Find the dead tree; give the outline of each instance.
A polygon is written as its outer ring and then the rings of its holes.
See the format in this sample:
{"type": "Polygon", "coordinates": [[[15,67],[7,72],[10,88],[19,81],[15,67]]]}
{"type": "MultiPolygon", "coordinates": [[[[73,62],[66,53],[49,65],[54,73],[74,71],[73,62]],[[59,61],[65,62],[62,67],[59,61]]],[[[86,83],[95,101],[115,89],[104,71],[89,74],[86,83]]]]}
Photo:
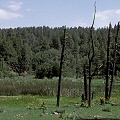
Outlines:
{"type": "Polygon", "coordinates": [[[88,55],[89,67],[89,90],[88,101],[88,105],[90,108],[91,104],[91,87],[92,73],[92,65],[94,58],[95,54],[94,47],[93,32],[94,25],[96,12],[96,1],[94,5],[95,9],[94,16],[92,25],[90,30],[90,34],[89,45],[89,51],[88,55]]]}
{"type": "Polygon", "coordinates": [[[57,99],[57,106],[59,107],[60,102],[60,98],[61,86],[62,74],[63,70],[64,58],[65,45],[66,41],[65,42],[66,36],[66,26],[64,29],[64,36],[62,44],[62,48],[61,55],[60,66],[59,75],[58,86],[57,99]]]}
{"type": "MultiPolygon", "coordinates": [[[[85,100],[88,100],[88,93],[87,86],[88,88],[87,83],[87,78],[86,65],[84,65],[84,94],[85,100]]],[[[96,67],[92,73],[91,74],[91,79],[92,81],[92,77],[96,75],[96,71],[97,73],[99,69],[100,70],[102,68],[103,64],[102,64],[98,67],[97,65],[96,67]]],[[[92,93],[91,99],[93,100],[94,90],[92,93]]]]}
{"type": "Polygon", "coordinates": [[[106,77],[105,90],[105,101],[108,101],[109,99],[109,76],[110,62],[110,49],[111,35],[111,22],[109,25],[108,37],[107,46],[107,59],[106,72],[106,77]]]}
{"type": "Polygon", "coordinates": [[[113,68],[112,73],[110,84],[109,96],[109,100],[110,99],[112,92],[113,83],[114,79],[115,69],[117,57],[116,53],[117,55],[117,45],[119,32],[120,23],[118,22],[117,28],[117,32],[115,38],[114,52],[113,68]]]}
{"type": "Polygon", "coordinates": [[[88,98],[87,89],[87,80],[86,69],[86,65],[84,63],[84,92],[85,100],[89,99],[88,98]]]}

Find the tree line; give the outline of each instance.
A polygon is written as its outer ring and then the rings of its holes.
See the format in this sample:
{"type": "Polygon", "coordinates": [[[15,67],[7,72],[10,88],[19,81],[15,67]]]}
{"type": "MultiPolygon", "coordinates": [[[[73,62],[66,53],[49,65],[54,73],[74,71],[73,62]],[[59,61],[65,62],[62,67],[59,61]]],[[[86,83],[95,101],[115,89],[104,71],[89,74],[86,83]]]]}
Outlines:
{"type": "MultiPolygon", "coordinates": [[[[19,28],[0,29],[0,77],[11,76],[13,76],[17,74],[20,74],[25,71],[30,74],[34,74],[37,78],[42,78],[46,77],[51,78],[59,75],[59,68],[60,58],[63,41],[63,32],[64,27],[58,27],[52,28],[45,26],[41,27],[27,27],[19,28]]],[[[89,41],[91,37],[90,34],[90,29],[92,28],[75,27],[73,28],[66,28],[66,37],[67,35],[65,50],[63,72],[63,76],[72,77],[77,77],[75,78],[81,77],[83,76],[84,66],[85,64],[86,66],[86,70],[88,70],[88,55],[90,46],[89,41]]],[[[92,66],[93,71],[98,65],[99,67],[102,63],[102,69],[96,73],[97,78],[98,77],[105,76],[106,71],[107,53],[107,44],[108,32],[109,28],[99,28],[95,30],[93,27],[93,35],[92,39],[94,40],[94,60],[92,66]]],[[[113,37],[111,37],[110,53],[110,59],[111,61],[110,66],[111,71],[113,67],[112,62],[114,59],[114,48],[115,38],[114,34],[116,34],[117,25],[115,25],[115,26],[111,28],[111,36],[113,35],[113,37]]],[[[120,65],[119,58],[120,60],[119,53],[120,47],[119,43],[120,36],[118,36],[118,43],[116,57],[117,55],[115,74],[119,76],[120,65]]]]}

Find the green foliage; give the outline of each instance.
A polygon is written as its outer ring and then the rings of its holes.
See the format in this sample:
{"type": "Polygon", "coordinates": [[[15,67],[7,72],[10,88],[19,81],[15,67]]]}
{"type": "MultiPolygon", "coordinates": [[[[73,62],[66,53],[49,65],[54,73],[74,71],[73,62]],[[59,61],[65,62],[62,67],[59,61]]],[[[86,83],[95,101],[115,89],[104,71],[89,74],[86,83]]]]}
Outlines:
{"type": "Polygon", "coordinates": [[[16,77],[18,74],[11,69],[9,65],[7,65],[3,59],[1,59],[0,64],[0,78],[11,77],[16,77]]]}
{"type": "Polygon", "coordinates": [[[45,77],[49,78],[58,77],[59,75],[59,65],[56,61],[55,63],[51,64],[46,63],[41,65],[42,66],[39,66],[36,72],[36,78],[43,79],[45,77]]]}
{"type": "MultiPolygon", "coordinates": [[[[63,27],[59,27],[51,28],[45,26],[41,27],[31,27],[3,29],[0,30],[0,58],[3,58],[5,63],[14,71],[18,73],[20,73],[26,71],[30,73],[32,71],[36,72],[34,71],[42,70],[44,70],[39,73],[42,79],[44,76],[47,76],[43,74],[47,74],[48,78],[53,76],[52,69],[53,63],[55,62],[59,63],[60,61],[61,46],[63,39],[63,27]],[[45,71],[43,68],[43,66],[45,66],[45,71]]],[[[90,38],[89,34],[90,30],[90,28],[75,27],[73,28],[67,28],[67,37],[66,41],[64,66],[63,73],[64,77],[72,77],[76,76],[76,78],[79,77],[83,76],[83,66],[84,64],[88,65],[88,62],[87,57],[88,59],[89,46],[88,42],[90,38]]],[[[93,68],[102,64],[104,64],[103,65],[102,69],[98,72],[98,76],[102,76],[105,74],[106,54],[107,42],[108,32],[108,28],[100,29],[94,30],[93,36],[95,48],[95,57],[93,63],[93,68]]],[[[116,70],[115,74],[119,76],[120,67],[119,63],[120,59],[119,54],[120,47],[119,46],[120,42],[118,40],[118,50],[117,59],[116,70]]],[[[111,48],[111,55],[110,57],[112,61],[113,59],[113,55],[114,51],[113,50],[114,38],[112,38],[111,48]]],[[[116,32],[116,25],[112,30],[112,34],[113,36],[116,32]]],[[[2,77],[5,74],[1,73],[0,73],[2,77]]],[[[53,73],[57,75],[58,77],[57,73],[53,73]]],[[[55,69],[57,68],[56,66],[55,69]]]]}
{"type": "Polygon", "coordinates": [[[48,72],[46,67],[48,66],[43,66],[43,65],[39,67],[36,72],[36,78],[42,79],[47,75],[47,71],[48,72]]]}
{"type": "Polygon", "coordinates": [[[115,77],[115,81],[120,82],[120,78],[119,77],[115,77]]]}

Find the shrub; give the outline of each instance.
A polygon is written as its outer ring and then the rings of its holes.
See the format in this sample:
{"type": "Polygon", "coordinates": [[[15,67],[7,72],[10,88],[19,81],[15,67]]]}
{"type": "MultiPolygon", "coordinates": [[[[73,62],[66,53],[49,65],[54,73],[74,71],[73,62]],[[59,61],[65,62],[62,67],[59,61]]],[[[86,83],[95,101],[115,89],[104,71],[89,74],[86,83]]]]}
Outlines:
{"type": "Polygon", "coordinates": [[[12,68],[3,61],[0,61],[0,78],[9,77],[14,77],[18,75],[17,73],[12,70],[12,68]]]}
{"type": "Polygon", "coordinates": [[[59,65],[56,61],[55,63],[50,64],[52,65],[45,63],[47,64],[40,65],[36,71],[36,78],[43,79],[45,77],[49,78],[58,77],[59,75],[59,65]]]}
{"type": "Polygon", "coordinates": [[[41,79],[43,79],[45,77],[46,73],[45,69],[42,68],[38,68],[36,71],[36,78],[41,79]]]}

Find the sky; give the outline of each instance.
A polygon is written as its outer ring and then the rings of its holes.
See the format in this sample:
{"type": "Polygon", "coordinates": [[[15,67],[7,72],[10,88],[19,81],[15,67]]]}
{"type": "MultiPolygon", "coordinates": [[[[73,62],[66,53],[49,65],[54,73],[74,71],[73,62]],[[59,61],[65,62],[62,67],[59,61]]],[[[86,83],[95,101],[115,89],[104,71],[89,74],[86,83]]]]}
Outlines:
{"type": "MultiPolygon", "coordinates": [[[[41,26],[56,27],[66,26],[69,27],[80,27],[78,26],[85,27],[90,27],[92,23],[95,9],[94,6],[95,0],[0,0],[0,28],[5,28],[30,27],[34,26],[37,27],[41,26]]],[[[120,0],[96,0],[96,17],[94,27],[97,28],[105,27],[109,26],[110,21],[113,26],[119,22],[120,20],[120,0]]]]}

